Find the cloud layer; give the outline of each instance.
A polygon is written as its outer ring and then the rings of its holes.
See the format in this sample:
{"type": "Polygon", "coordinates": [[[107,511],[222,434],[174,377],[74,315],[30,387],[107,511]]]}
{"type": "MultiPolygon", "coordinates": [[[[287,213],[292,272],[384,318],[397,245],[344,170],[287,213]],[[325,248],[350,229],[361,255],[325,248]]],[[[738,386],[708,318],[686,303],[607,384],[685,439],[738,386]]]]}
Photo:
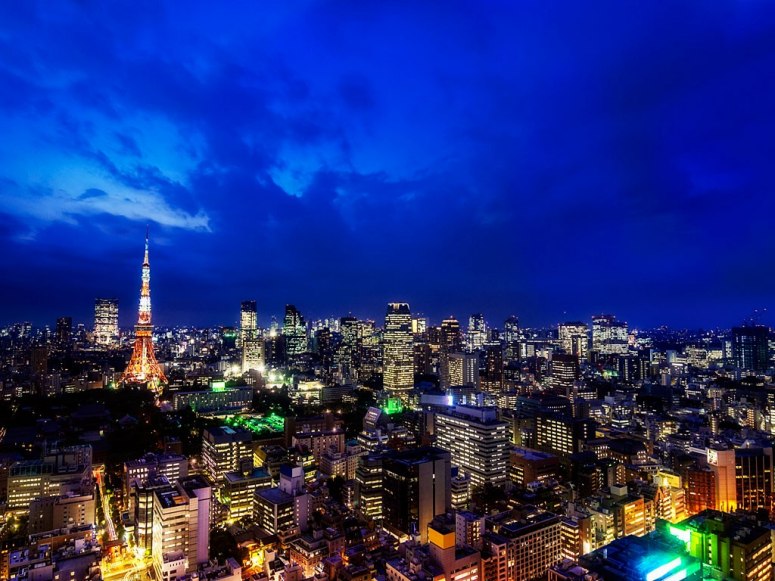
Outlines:
{"type": "Polygon", "coordinates": [[[775,78],[775,8],[765,2],[663,3],[450,3],[442,11],[436,3],[301,2],[281,8],[240,2],[223,9],[180,2],[24,2],[0,7],[0,226],[10,256],[0,321],[31,319],[42,324],[67,313],[87,321],[94,296],[120,296],[123,322],[132,323],[144,224],[152,224],[155,319],[161,323],[232,323],[240,300],[256,297],[265,320],[289,301],[313,315],[382,315],[384,302],[401,298],[432,317],[483,311],[496,325],[512,312],[534,325],[610,310],[638,324],[714,325],[734,323],[774,298],[775,278],[766,262],[775,250],[772,215],[775,78]]]}

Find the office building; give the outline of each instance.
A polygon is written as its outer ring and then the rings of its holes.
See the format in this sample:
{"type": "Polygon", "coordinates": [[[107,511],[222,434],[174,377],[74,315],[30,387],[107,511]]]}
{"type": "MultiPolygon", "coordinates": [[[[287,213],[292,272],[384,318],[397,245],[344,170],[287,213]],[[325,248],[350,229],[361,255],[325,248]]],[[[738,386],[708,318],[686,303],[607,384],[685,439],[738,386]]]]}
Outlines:
{"type": "Polygon", "coordinates": [[[453,316],[442,321],[440,329],[440,348],[443,353],[453,353],[463,351],[463,345],[462,334],[459,322],[453,316]]]}
{"type": "Polygon", "coordinates": [[[72,337],[72,317],[61,317],[57,319],[55,331],[55,341],[58,346],[65,347],[70,344],[72,337]]]}
{"type": "Polygon", "coordinates": [[[769,581],[772,576],[771,554],[772,550],[772,538],[771,531],[757,525],[755,520],[712,510],[706,510],[681,522],[668,527],[669,533],[682,543],[687,553],[702,563],[703,578],[720,578],[738,581],[769,581]]]}
{"type": "Polygon", "coordinates": [[[596,422],[590,419],[580,418],[573,418],[558,414],[549,414],[545,415],[538,415],[535,420],[536,447],[540,450],[566,457],[580,451],[582,443],[595,437],[596,422]]]}
{"type": "Polygon", "coordinates": [[[393,397],[397,397],[405,401],[408,399],[408,393],[414,388],[414,360],[412,326],[410,309],[408,303],[389,303],[387,309],[383,339],[383,387],[393,397]]]}
{"type": "Polygon", "coordinates": [[[118,315],[118,299],[108,298],[97,298],[95,302],[94,329],[94,341],[96,345],[109,348],[117,346],[119,338],[118,315]]]}
{"type": "Polygon", "coordinates": [[[262,338],[255,337],[253,338],[244,338],[242,344],[241,368],[243,373],[253,370],[263,373],[266,361],[265,356],[265,344],[262,338]]]}
{"type": "Polygon", "coordinates": [[[559,480],[561,472],[559,456],[536,450],[513,446],[510,450],[509,477],[516,486],[524,487],[533,482],[546,483],[553,480],[559,480]]]}
{"type": "MultiPolygon", "coordinates": [[[[463,352],[455,352],[451,353],[442,353],[440,360],[440,368],[439,379],[440,387],[443,391],[453,386],[460,386],[464,385],[464,376],[466,357],[463,352]]],[[[478,370],[478,355],[473,354],[477,360],[477,372],[478,370]]]]}
{"type": "Polygon", "coordinates": [[[297,310],[295,306],[290,304],[285,306],[285,314],[283,324],[282,333],[285,343],[285,351],[286,359],[290,361],[308,351],[308,345],[307,326],[301,313],[297,310]]]}
{"type": "Polygon", "coordinates": [[[143,480],[134,481],[130,487],[131,503],[130,513],[134,518],[134,536],[135,546],[144,551],[146,555],[150,557],[153,546],[154,500],[158,491],[172,491],[173,487],[164,475],[155,476],[155,475],[143,480]]]}
{"type": "Polygon", "coordinates": [[[615,316],[611,315],[599,315],[592,318],[592,350],[601,356],[616,355],[626,355],[628,351],[628,328],[626,322],[617,321],[615,316]]]}
{"type": "Polygon", "coordinates": [[[254,499],[254,519],[259,526],[273,534],[291,534],[295,532],[304,532],[309,528],[310,504],[310,499],[304,488],[304,467],[285,465],[280,468],[278,488],[257,489],[254,499]]]}
{"type": "Polygon", "coordinates": [[[222,484],[225,473],[238,470],[240,465],[240,461],[244,458],[252,458],[253,453],[252,446],[252,434],[246,430],[224,426],[207,428],[203,431],[202,442],[202,458],[205,473],[213,484],[222,484]]]}
{"type": "Polygon", "coordinates": [[[504,388],[504,364],[503,349],[500,341],[488,341],[483,346],[483,369],[481,374],[480,383],[482,391],[493,394],[500,394],[504,388]]]}
{"type": "MultiPolygon", "coordinates": [[[[511,558],[507,560],[506,580],[525,581],[541,578],[548,568],[561,560],[562,550],[561,525],[559,515],[532,508],[520,508],[514,511],[500,514],[489,519],[491,532],[504,539],[511,550],[507,552],[511,558]]],[[[492,544],[493,536],[489,540],[485,537],[485,544],[492,544]]]]}
{"type": "Polygon", "coordinates": [[[383,508],[382,504],[383,498],[383,455],[376,453],[361,456],[355,475],[355,499],[356,511],[365,519],[381,522],[383,515],[383,508]]]}
{"type": "Polygon", "coordinates": [[[172,394],[172,406],[174,410],[179,411],[189,407],[197,413],[214,412],[239,411],[250,407],[253,401],[253,389],[249,386],[225,387],[225,381],[213,382],[209,390],[184,391],[177,391],[172,394]]]}
{"type": "Polygon", "coordinates": [[[186,573],[194,573],[199,565],[207,563],[209,559],[209,543],[211,500],[211,486],[200,476],[196,475],[179,479],[172,487],[159,489],[154,492],[154,505],[152,555],[154,572],[157,579],[172,579],[186,573]]]}
{"type": "Polygon", "coordinates": [[[760,373],[766,371],[769,366],[769,328],[761,325],[750,325],[748,326],[736,327],[732,329],[732,347],[733,363],[738,369],[760,373]]]}
{"type": "Polygon", "coordinates": [[[497,419],[497,410],[493,408],[482,408],[466,406],[457,406],[447,411],[436,412],[434,422],[434,430],[437,446],[451,453],[453,464],[469,475],[473,486],[481,486],[488,482],[496,485],[505,484],[507,478],[508,450],[509,446],[507,424],[497,419]]]}
{"type": "Polygon", "coordinates": [[[481,313],[470,315],[466,337],[466,350],[472,352],[481,349],[487,339],[487,327],[484,317],[481,313]]]}
{"type": "Polygon", "coordinates": [[[241,460],[239,470],[225,473],[222,486],[218,492],[219,500],[226,508],[228,512],[228,518],[233,521],[253,515],[255,494],[257,490],[270,488],[272,484],[272,478],[267,468],[254,468],[252,459],[246,458],[241,460]]]}
{"type": "Polygon", "coordinates": [[[566,322],[558,325],[558,338],[559,346],[565,354],[574,355],[580,359],[586,359],[588,352],[588,344],[589,340],[588,335],[589,330],[587,324],[580,322],[566,322]]]}
{"type": "Polygon", "coordinates": [[[258,339],[257,320],[257,306],[255,300],[248,300],[241,303],[239,333],[238,346],[244,349],[245,341],[250,340],[258,339]]]}
{"type": "Polygon", "coordinates": [[[445,513],[450,507],[451,455],[446,451],[432,446],[387,453],[383,459],[382,503],[383,517],[383,527],[399,539],[408,535],[419,534],[422,543],[427,541],[427,527],[434,517],[445,513]]]}
{"type": "Polygon", "coordinates": [[[93,486],[87,486],[80,489],[76,489],[57,496],[39,497],[32,501],[29,508],[29,519],[28,530],[30,534],[35,534],[59,529],[89,525],[95,525],[96,514],[95,509],[95,498],[93,486]]]}
{"type": "Polygon", "coordinates": [[[505,360],[509,363],[513,363],[519,361],[520,357],[520,335],[519,322],[517,316],[510,316],[504,323],[505,360]]]}
{"type": "Polygon", "coordinates": [[[141,458],[125,462],[123,470],[123,488],[125,497],[128,501],[127,506],[132,512],[134,499],[132,493],[133,486],[138,485],[162,476],[170,482],[174,482],[181,478],[188,476],[188,460],[184,455],[167,453],[162,454],[148,453],[141,458]]]}
{"type": "Polygon", "coordinates": [[[27,514],[34,499],[44,497],[59,497],[73,490],[79,491],[91,485],[92,479],[91,446],[74,446],[68,448],[47,450],[41,459],[16,461],[9,468],[7,478],[7,499],[6,510],[18,515],[27,514]]]}
{"type": "Polygon", "coordinates": [[[568,397],[572,401],[574,401],[574,387],[580,376],[578,356],[567,354],[558,354],[556,353],[552,355],[550,366],[551,370],[552,386],[558,394],[568,397]]]}

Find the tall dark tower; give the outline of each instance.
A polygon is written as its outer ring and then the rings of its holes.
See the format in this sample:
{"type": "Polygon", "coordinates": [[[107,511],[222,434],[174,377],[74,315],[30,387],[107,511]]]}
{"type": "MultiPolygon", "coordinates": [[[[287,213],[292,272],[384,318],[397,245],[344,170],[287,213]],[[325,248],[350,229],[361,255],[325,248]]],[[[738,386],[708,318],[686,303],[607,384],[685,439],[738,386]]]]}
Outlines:
{"type": "Polygon", "coordinates": [[[144,260],[142,266],[141,287],[138,322],[135,327],[135,340],[133,352],[129,363],[123,374],[121,382],[125,384],[145,384],[151,389],[158,392],[161,384],[167,384],[167,379],[155,357],[152,340],[153,327],[151,321],[150,278],[150,270],[148,246],[148,230],[146,234],[144,260]]]}

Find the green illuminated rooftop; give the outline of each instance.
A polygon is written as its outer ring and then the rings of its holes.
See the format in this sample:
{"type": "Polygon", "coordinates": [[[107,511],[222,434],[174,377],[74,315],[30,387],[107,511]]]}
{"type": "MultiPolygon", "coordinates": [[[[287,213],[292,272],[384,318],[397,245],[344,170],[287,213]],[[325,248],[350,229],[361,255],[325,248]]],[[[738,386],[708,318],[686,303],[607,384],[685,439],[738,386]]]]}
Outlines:
{"type": "Polygon", "coordinates": [[[277,414],[273,413],[265,417],[247,416],[231,416],[226,418],[225,423],[231,427],[237,427],[245,429],[258,436],[262,436],[284,432],[284,425],[285,419],[277,414]]]}
{"type": "Polygon", "coordinates": [[[397,413],[401,413],[404,409],[400,399],[394,398],[389,398],[386,403],[382,410],[386,415],[392,415],[397,413]]]}

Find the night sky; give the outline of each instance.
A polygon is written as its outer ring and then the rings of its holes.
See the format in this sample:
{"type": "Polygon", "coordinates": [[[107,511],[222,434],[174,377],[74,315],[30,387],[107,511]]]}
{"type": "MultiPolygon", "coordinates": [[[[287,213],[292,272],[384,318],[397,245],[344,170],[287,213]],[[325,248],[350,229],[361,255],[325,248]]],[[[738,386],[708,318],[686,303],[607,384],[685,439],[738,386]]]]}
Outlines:
{"type": "Polygon", "coordinates": [[[260,325],[292,302],[309,318],[348,314],[381,319],[388,300],[403,300],[432,319],[481,311],[496,326],[513,313],[527,325],[546,325],[609,311],[637,326],[729,326],[775,299],[775,3],[767,1],[612,2],[230,2],[218,9],[216,3],[60,1],[0,3],[0,231],[5,263],[0,281],[0,325],[26,319],[42,326],[65,314],[91,325],[94,297],[119,297],[122,326],[135,322],[145,225],[150,224],[154,321],[158,324],[233,324],[242,299],[257,299],[260,325]]]}

